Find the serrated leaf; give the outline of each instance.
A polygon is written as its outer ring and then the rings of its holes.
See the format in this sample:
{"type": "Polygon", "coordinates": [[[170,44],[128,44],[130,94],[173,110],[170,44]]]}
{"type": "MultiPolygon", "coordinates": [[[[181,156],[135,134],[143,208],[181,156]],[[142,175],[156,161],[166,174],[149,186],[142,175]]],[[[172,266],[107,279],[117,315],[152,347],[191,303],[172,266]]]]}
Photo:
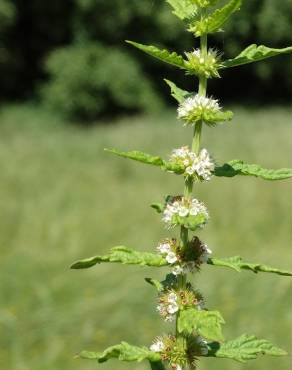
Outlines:
{"type": "Polygon", "coordinates": [[[214,174],[219,177],[233,177],[237,175],[241,175],[258,177],[267,180],[281,180],[285,179],[292,178],[292,169],[285,168],[276,170],[266,169],[258,165],[254,164],[248,164],[240,160],[233,160],[221,166],[215,168],[214,174]]]}
{"type": "Polygon", "coordinates": [[[257,339],[255,336],[246,334],[234,340],[228,341],[222,344],[218,343],[209,343],[208,345],[210,349],[208,356],[213,357],[223,358],[227,358],[235,360],[239,362],[245,363],[249,360],[256,359],[259,354],[275,356],[280,356],[287,355],[287,352],[275,346],[271,342],[261,339],[257,339]]]}
{"type": "Polygon", "coordinates": [[[127,40],[126,42],[157,59],[181,69],[186,69],[185,61],[183,57],[175,52],[169,52],[168,50],[164,49],[163,50],[151,45],[145,45],[130,41],[127,40]]]}
{"type": "Polygon", "coordinates": [[[173,9],[173,14],[175,15],[182,20],[186,20],[190,18],[195,14],[197,10],[197,6],[190,0],[166,0],[171,6],[173,9]]]}
{"type": "Polygon", "coordinates": [[[239,10],[243,0],[230,0],[226,5],[221,8],[216,10],[206,18],[202,18],[190,24],[189,31],[194,33],[198,37],[207,34],[216,32],[221,29],[221,28],[235,11],[239,10]]]}
{"type": "Polygon", "coordinates": [[[163,160],[161,157],[157,156],[153,156],[143,152],[139,151],[133,151],[125,152],[114,149],[105,149],[105,151],[119,156],[125,158],[134,160],[142,163],[156,166],[161,168],[162,170],[176,173],[177,174],[181,174],[184,172],[184,168],[180,166],[163,160]]]}
{"type": "Polygon", "coordinates": [[[250,263],[244,262],[240,256],[233,256],[235,257],[224,258],[218,259],[220,258],[209,258],[208,262],[206,262],[210,265],[225,267],[227,267],[236,270],[237,272],[241,272],[241,270],[249,270],[255,272],[253,273],[263,272],[268,273],[272,273],[284,276],[292,276],[292,272],[291,272],[284,270],[277,269],[269,266],[257,263],[250,263]]]}
{"type": "Polygon", "coordinates": [[[221,315],[218,311],[208,311],[202,310],[200,311],[193,308],[190,308],[185,310],[180,311],[178,319],[178,330],[180,333],[185,332],[190,334],[194,332],[206,338],[211,340],[222,341],[223,339],[221,325],[225,323],[225,322],[221,315]]]}
{"type": "Polygon", "coordinates": [[[232,59],[227,60],[222,63],[221,68],[229,68],[238,66],[251,63],[260,61],[276,56],[284,54],[292,53],[292,47],[282,48],[283,49],[270,48],[263,45],[259,46],[253,43],[244,50],[236,57],[232,59]]]}
{"type": "Polygon", "coordinates": [[[193,94],[189,92],[181,89],[178,87],[172,82],[166,79],[163,80],[167,83],[171,90],[171,94],[174,99],[175,99],[180,103],[181,103],[186,99],[192,95],[193,94]]]}
{"type": "Polygon", "coordinates": [[[114,149],[106,149],[104,150],[108,152],[119,156],[122,157],[130,159],[147,164],[148,164],[160,167],[165,165],[165,161],[164,161],[158,156],[153,156],[143,152],[139,151],[133,151],[125,152],[114,149]]]}
{"type": "Polygon", "coordinates": [[[100,363],[106,362],[110,359],[115,358],[121,361],[131,362],[134,361],[140,362],[144,360],[148,360],[152,362],[160,361],[161,359],[160,355],[151,351],[145,347],[141,347],[133,346],[123,341],[121,344],[110,347],[103,352],[94,352],[84,351],[80,353],[79,357],[85,359],[89,359],[96,360],[100,363]]]}
{"type": "Polygon", "coordinates": [[[140,252],[123,246],[119,246],[111,249],[108,255],[101,256],[97,256],[75,262],[71,267],[71,269],[80,269],[89,268],[97,264],[110,262],[113,263],[117,263],[133,265],[148,266],[159,267],[168,265],[165,259],[160,255],[147,252],[140,252]]]}

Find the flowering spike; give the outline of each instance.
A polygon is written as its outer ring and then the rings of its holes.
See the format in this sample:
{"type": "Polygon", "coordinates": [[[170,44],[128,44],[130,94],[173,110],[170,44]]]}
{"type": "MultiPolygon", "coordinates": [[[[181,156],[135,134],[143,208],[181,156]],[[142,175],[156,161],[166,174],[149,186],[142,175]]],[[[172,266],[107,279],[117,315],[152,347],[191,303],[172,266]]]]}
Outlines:
{"type": "Polygon", "coordinates": [[[86,268],[104,262],[108,262],[146,266],[164,267],[169,270],[163,282],[149,278],[145,280],[155,287],[158,293],[157,310],[165,321],[175,323],[174,334],[162,335],[156,338],[149,348],[132,346],[124,342],[100,353],[92,352],[82,352],[79,357],[97,360],[100,364],[111,358],[117,358],[122,361],[137,361],[146,360],[150,362],[152,370],[164,370],[163,361],[173,370],[197,370],[199,356],[228,358],[242,362],[256,358],[260,353],[276,356],[287,355],[284,351],[265,340],[259,340],[255,337],[245,335],[234,340],[225,342],[222,333],[222,326],[225,322],[220,312],[206,310],[204,299],[200,292],[192,287],[186,274],[200,271],[202,264],[228,267],[237,271],[248,270],[255,272],[269,272],[281,275],[292,276],[291,272],[277,269],[260,264],[245,263],[240,257],[221,259],[212,257],[212,250],[196,236],[190,235],[190,231],[196,231],[206,225],[209,215],[206,206],[193,196],[193,189],[197,182],[210,181],[213,175],[218,176],[232,177],[236,175],[248,175],[270,180],[277,180],[292,177],[292,169],[269,170],[237,160],[232,161],[220,166],[216,165],[208,150],[201,147],[201,140],[203,124],[212,126],[232,119],[233,112],[223,110],[218,100],[207,96],[208,78],[219,77],[219,70],[257,61],[280,54],[292,52],[292,48],[280,49],[273,49],[262,46],[251,45],[235,58],[221,62],[222,53],[208,47],[208,34],[220,31],[222,27],[232,14],[240,8],[242,0],[226,0],[225,5],[216,9],[211,9],[218,4],[220,0],[165,0],[171,5],[174,14],[187,23],[187,29],[200,39],[200,47],[181,55],[151,46],[129,42],[135,47],[160,60],[178,68],[188,75],[196,75],[199,80],[198,93],[188,92],[177,87],[173,82],[166,80],[172,95],[178,102],[178,117],[185,125],[194,126],[191,148],[184,146],[173,150],[168,161],[139,151],[123,152],[115,150],[109,150],[114,154],[158,167],[165,171],[181,175],[184,181],[184,195],[167,197],[164,204],[156,203],[151,206],[162,215],[162,220],[168,228],[180,226],[180,238],[165,238],[159,242],[155,253],[141,252],[121,246],[113,249],[105,256],[99,256],[76,262],[71,268],[86,268]]]}

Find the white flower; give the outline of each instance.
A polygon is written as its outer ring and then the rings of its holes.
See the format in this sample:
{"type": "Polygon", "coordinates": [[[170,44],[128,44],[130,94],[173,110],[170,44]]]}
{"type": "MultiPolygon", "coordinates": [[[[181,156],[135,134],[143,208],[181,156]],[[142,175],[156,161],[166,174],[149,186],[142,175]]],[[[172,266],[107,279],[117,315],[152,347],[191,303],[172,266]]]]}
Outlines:
{"type": "Polygon", "coordinates": [[[165,258],[168,263],[172,264],[176,262],[177,261],[177,257],[175,253],[173,252],[169,252],[166,256],[165,258]]]}
{"type": "Polygon", "coordinates": [[[178,311],[179,309],[179,305],[178,307],[177,303],[172,303],[168,305],[167,308],[167,312],[172,315],[178,311]]]}
{"type": "Polygon", "coordinates": [[[177,296],[176,294],[172,292],[172,294],[171,292],[168,296],[168,302],[171,303],[176,303],[177,301],[177,296]]]}
{"type": "Polygon", "coordinates": [[[184,206],[182,206],[180,207],[178,212],[179,216],[184,217],[186,217],[189,213],[189,209],[184,206]]]}
{"type": "Polygon", "coordinates": [[[163,243],[159,244],[157,248],[160,253],[162,254],[166,254],[170,252],[171,251],[171,247],[169,243],[163,243]]]}
{"type": "Polygon", "coordinates": [[[164,350],[164,344],[161,340],[157,340],[157,341],[153,343],[150,347],[150,350],[154,352],[160,352],[164,350]]]}
{"type": "Polygon", "coordinates": [[[172,274],[176,276],[184,273],[185,272],[183,267],[179,265],[176,265],[172,270],[172,274]]]}
{"type": "Polygon", "coordinates": [[[172,364],[172,367],[176,369],[174,370],[182,370],[182,366],[178,364],[172,364]]]}
{"type": "Polygon", "coordinates": [[[206,149],[202,149],[198,155],[194,152],[190,151],[188,147],[181,147],[183,148],[173,150],[172,154],[169,161],[184,168],[184,173],[190,176],[196,174],[201,180],[205,180],[207,181],[211,179],[212,173],[215,168],[215,164],[213,160],[206,149]]]}
{"type": "Polygon", "coordinates": [[[201,256],[199,257],[199,261],[202,263],[207,263],[208,260],[212,254],[212,250],[207,247],[207,245],[203,245],[203,252],[201,256]]]}

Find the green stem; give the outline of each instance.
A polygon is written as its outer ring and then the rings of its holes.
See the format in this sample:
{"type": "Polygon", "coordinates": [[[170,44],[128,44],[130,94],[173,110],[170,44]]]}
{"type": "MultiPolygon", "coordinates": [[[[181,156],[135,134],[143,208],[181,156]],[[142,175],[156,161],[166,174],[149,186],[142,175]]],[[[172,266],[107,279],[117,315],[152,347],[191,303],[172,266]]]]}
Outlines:
{"type": "MultiPolygon", "coordinates": [[[[201,139],[203,122],[199,122],[195,125],[194,129],[192,143],[192,151],[198,154],[200,150],[201,139]]],[[[185,197],[191,198],[193,189],[193,180],[190,176],[185,178],[184,193],[185,197]]],[[[207,91],[207,78],[202,75],[199,79],[199,95],[204,96],[205,98],[207,91]]],[[[183,248],[187,248],[188,242],[188,229],[182,226],[180,232],[180,237],[183,248]]],[[[204,57],[208,52],[207,35],[203,35],[200,39],[201,47],[201,53],[204,57]]],[[[187,274],[181,274],[178,279],[178,287],[185,290],[187,281],[187,274]]],[[[177,324],[178,326],[179,310],[176,316],[176,338],[184,338],[182,334],[178,333],[178,329],[177,324]]]]}

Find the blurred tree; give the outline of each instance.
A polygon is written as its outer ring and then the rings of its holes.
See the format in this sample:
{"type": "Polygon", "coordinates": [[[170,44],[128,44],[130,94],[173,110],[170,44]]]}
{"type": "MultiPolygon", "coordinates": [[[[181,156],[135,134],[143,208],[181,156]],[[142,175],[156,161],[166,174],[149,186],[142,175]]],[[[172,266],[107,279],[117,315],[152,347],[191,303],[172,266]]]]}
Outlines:
{"type": "MultiPolygon", "coordinates": [[[[126,110],[139,111],[156,107],[164,101],[169,101],[167,90],[162,81],[156,78],[158,74],[174,80],[183,87],[192,89],[176,70],[156,62],[124,44],[124,39],[133,39],[146,44],[155,43],[159,32],[160,45],[180,52],[195,47],[192,36],[184,33],[182,25],[171,13],[165,0],[75,0],[42,2],[38,0],[16,0],[12,3],[8,0],[0,0],[1,37],[0,42],[0,74],[1,92],[0,99],[21,99],[35,96],[36,91],[41,91],[42,99],[55,108],[74,118],[93,119],[103,114],[118,112],[126,110]],[[137,84],[140,71],[142,75],[137,84]]],[[[225,33],[218,33],[212,41],[225,50],[226,57],[234,56],[246,46],[258,40],[268,46],[281,47],[292,44],[292,0],[281,0],[281,7],[275,0],[255,0],[249,2],[245,2],[241,10],[228,25],[225,33]]],[[[251,68],[243,67],[235,72],[231,70],[227,75],[224,86],[218,81],[213,82],[211,86],[212,94],[216,95],[217,91],[226,99],[233,99],[233,90],[241,87],[237,98],[261,103],[268,101],[271,91],[281,100],[290,101],[289,96],[292,92],[292,62],[287,56],[255,65],[251,68]],[[254,80],[254,86],[250,88],[250,80],[254,80]]]]}

